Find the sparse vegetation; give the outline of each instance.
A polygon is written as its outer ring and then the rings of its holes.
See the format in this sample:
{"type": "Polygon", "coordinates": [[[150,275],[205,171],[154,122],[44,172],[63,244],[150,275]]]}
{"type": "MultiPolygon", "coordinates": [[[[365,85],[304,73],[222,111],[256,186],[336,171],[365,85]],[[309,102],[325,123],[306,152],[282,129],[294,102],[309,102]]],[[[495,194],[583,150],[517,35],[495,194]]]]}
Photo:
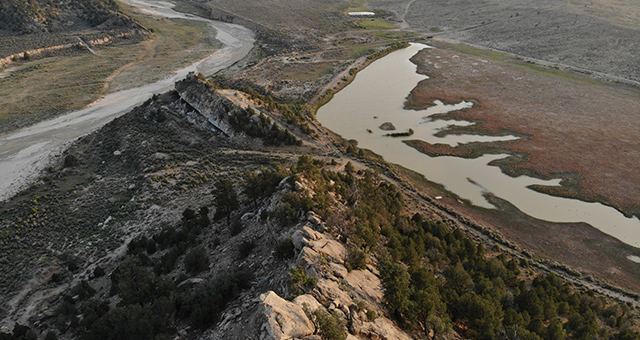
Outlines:
{"type": "MultiPolygon", "coordinates": [[[[313,148],[329,150],[293,135],[314,134],[307,123],[309,112],[303,101],[288,101],[251,85],[243,88],[257,104],[269,109],[273,116],[250,109],[234,111],[229,121],[234,130],[262,140],[266,146],[254,151],[255,140],[238,146],[233,139],[193,125],[192,107],[182,102],[174,92],[156,97],[97,133],[81,140],[69,155],[48,172],[47,177],[0,207],[0,266],[7,274],[0,278],[4,297],[35,273],[22,265],[56,268],[45,287],[78,282],[51,303],[60,303],[46,321],[29,327],[16,324],[12,334],[0,334],[0,338],[36,339],[46,334],[46,339],[65,338],[98,339],[168,339],[221,331],[213,326],[245,322],[247,308],[253,308],[255,297],[242,292],[260,293],[273,288],[294,296],[322,288],[312,269],[292,267],[293,261],[277,261],[296,257],[292,234],[295,225],[302,222],[348,243],[344,266],[350,271],[377,267],[384,291],[386,312],[376,313],[382,306],[355,300],[358,316],[346,315],[354,305],[336,305],[335,312],[326,313],[327,304],[307,316],[317,324],[317,335],[326,340],[344,340],[347,336],[346,319],[367,322],[389,315],[416,338],[444,339],[453,331],[468,339],[639,339],[637,310],[574,287],[553,274],[541,274],[533,269],[539,259],[528,253],[527,259],[503,253],[497,246],[487,250],[449,220],[428,219],[411,212],[428,201],[405,202],[405,188],[396,187],[375,174],[382,169],[367,150],[359,149],[353,140],[339,147],[358,159],[357,166],[337,152],[330,155],[333,167],[344,171],[327,171],[322,160],[303,154],[288,170],[279,164],[291,163],[296,156],[313,148]],[[111,259],[108,255],[128,239],[125,258],[111,259]],[[270,274],[254,277],[253,271],[265,270],[267,266],[270,274]],[[275,147],[295,144],[284,152],[275,147]],[[89,272],[95,258],[100,260],[94,270],[89,272]],[[54,259],[50,253],[65,251],[54,259]],[[129,233],[140,233],[132,241],[129,233]],[[317,225],[316,215],[325,221],[317,225]]],[[[383,50],[369,50],[380,44],[376,37],[393,39],[405,37],[405,32],[377,32],[365,37],[374,43],[354,42],[349,50],[371,54],[370,61],[405,45],[401,42],[383,50]]],[[[347,27],[342,14],[320,10],[326,3],[311,4],[309,13],[321,13],[322,22],[314,21],[317,29],[328,30],[347,27]]],[[[318,78],[325,72],[325,65],[314,65],[314,73],[297,77],[318,78]]],[[[323,276],[330,267],[328,257],[317,258],[323,276]]],[[[221,0],[231,7],[257,5],[221,0]]],[[[333,282],[351,293],[346,279],[333,282]]],[[[158,54],[169,53],[170,46],[155,47],[158,54]]],[[[384,175],[405,185],[391,170],[384,175]]],[[[143,74],[159,65],[152,62],[143,67],[143,74]]],[[[550,263],[549,268],[571,270],[558,263],[550,263]]],[[[370,25],[385,25],[390,23],[376,18],[370,25]]],[[[182,4],[184,10],[199,12],[197,8],[182,4]]],[[[252,12],[257,23],[265,13],[252,12]]],[[[125,73],[118,80],[137,78],[125,73]]],[[[299,22],[306,12],[290,19],[299,22]]],[[[464,220],[450,211],[440,208],[459,220],[464,220]]],[[[158,35],[167,32],[155,25],[158,35]]]]}
{"type": "Polygon", "coordinates": [[[380,18],[372,18],[370,19],[362,19],[354,22],[353,25],[354,27],[358,28],[374,30],[378,30],[393,29],[397,27],[392,23],[387,20],[380,18]]]}
{"type": "Polygon", "coordinates": [[[341,317],[334,313],[330,314],[321,310],[317,310],[314,314],[317,321],[318,327],[320,331],[320,335],[323,340],[344,340],[347,338],[347,334],[344,323],[341,317]]]}
{"type": "Polygon", "coordinates": [[[276,246],[275,251],[276,256],[281,259],[290,259],[294,257],[295,255],[295,249],[291,237],[287,237],[279,242],[276,246]]]}

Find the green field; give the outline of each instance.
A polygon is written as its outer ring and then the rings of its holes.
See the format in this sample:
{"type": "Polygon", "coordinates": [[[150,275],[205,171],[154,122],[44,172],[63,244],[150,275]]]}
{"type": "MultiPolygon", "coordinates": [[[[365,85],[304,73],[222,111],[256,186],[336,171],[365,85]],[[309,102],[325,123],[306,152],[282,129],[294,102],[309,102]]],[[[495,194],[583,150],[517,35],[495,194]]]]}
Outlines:
{"type": "Polygon", "coordinates": [[[392,23],[387,20],[378,18],[372,18],[370,19],[362,19],[355,22],[355,25],[362,28],[367,29],[373,29],[377,30],[384,29],[393,29],[397,27],[392,23]]]}

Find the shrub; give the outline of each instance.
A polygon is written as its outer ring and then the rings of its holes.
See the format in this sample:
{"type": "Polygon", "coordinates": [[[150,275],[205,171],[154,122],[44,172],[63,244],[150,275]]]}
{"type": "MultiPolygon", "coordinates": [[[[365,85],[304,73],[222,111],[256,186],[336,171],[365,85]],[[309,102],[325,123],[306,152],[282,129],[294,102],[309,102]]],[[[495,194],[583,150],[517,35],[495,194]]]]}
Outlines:
{"type": "Polygon", "coordinates": [[[69,261],[67,265],[69,271],[74,272],[81,268],[80,267],[78,261],[75,259],[73,259],[69,261]]]}
{"type": "Polygon", "coordinates": [[[243,259],[247,257],[256,246],[255,242],[253,240],[249,241],[246,240],[241,243],[239,250],[240,252],[240,258],[243,259]]]}
{"type": "Polygon", "coordinates": [[[350,161],[346,163],[344,170],[348,173],[352,173],[356,170],[353,164],[350,161]]]}
{"type": "Polygon", "coordinates": [[[213,280],[196,287],[194,291],[188,292],[178,296],[176,301],[177,309],[177,316],[181,318],[188,319],[193,327],[204,329],[211,325],[225,308],[226,304],[236,299],[241,290],[249,287],[251,281],[254,278],[252,273],[245,270],[241,270],[235,273],[227,275],[221,275],[213,280]]]}
{"type": "Polygon", "coordinates": [[[320,331],[320,335],[323,340],[345,340],[347,336],[347,333],[345,328],[345,324],[338,314],[334,313],[330,314],[320,309],[319,309],[314,312],[318,325],[320,331]]]}
{"type": "Polygon", "coordinates": [[[377,313],[375,311],[371,310],[368,309],[366,313],[366,314],[368,321],[372,321],[376,319],[377,317],[377,313]]]}
{"type": "Polygon", "coordinates": [[[107,274],[106,273],[104,269],[102,267],[98,266],[94,269],[93,273],[94,277],[98,278],[103,276],[107,274]]]}
{"type": "Polygon", "coordinates": [[[290,259],[294,257],[295,255],[295,249],[291,237],[287,237],[279,242],[276,246],[275,250],[275,254],[277,258],[284,259],[290,259]]]}
{"type": "Polygon", "coordinates": [[[195,219],[196,215],[195,211],[189,208],[186,208],[183,213],[183,219],[187,221],[189,221],[195,219]]]}
{"type": "Polygon", "coordinates": [[[274,213],[275,218],[281,225],[285,226],[289,226],[293,224],[297,221],[298,217],[297,218],[297,213],[289,203],[285,202],[278,207],[274,213]]]}
{"type": "Polygon", "coordinates": [[[241,233],[243,229],[242,223],[238,220],[236,220],[232,225],[230,230],[231,236],[235,236],[241,233]]]}
{"type": "Polygon", "coordinates": [[[292,281],[291,290],[298,292],[302,292],[302,288],[307,288],[309,289],[314,287],[317,283],[317,278],[308,276],[304,269],[293,267],[295,268],[291,268],[289,276],[292,281]]]}
{"type": "Polygon", "coordinates": [[[58,339],[56,333],[52,331],[48,331],[44,339],[47,340],[56,340],[58,339]]]}
{"type": "Polygon", "coordinates": [[[78,158],[71,154],[70,154],[66,156],[64,160],[64,167],[73,167],[79,164],[78,158]]]}
{"type": "Polygon", "coordinates": [[[367,253],[361,249],[356,247],[351,247],[353,248],[349,248],[349,252],[347,261],[353,269],[365,269],[367,265],[368,257],[367,253]]]}
{"type": "Polygon", "coordinates": [[[193,273],[197,273],[202,271],[208,269],[209,259],[203,247],[196,247],[187,254],[184,261],[185,267],[188,272],[193,273]]]}

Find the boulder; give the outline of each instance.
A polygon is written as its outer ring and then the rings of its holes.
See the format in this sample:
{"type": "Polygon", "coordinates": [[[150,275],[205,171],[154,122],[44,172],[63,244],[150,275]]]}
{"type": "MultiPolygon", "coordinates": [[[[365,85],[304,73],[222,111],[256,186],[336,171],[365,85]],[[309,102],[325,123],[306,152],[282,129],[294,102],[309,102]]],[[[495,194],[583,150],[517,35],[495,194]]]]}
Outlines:
{"type": "Polygon", "coordinates": [[[322,234],[315,231],[308,226],[305,226],[295,232],[292,236],[292,240],[295,248],[299,250],[306,246],[308,246],[310,241],[319,240],[323,238],[322,234]]]}
{"type": "Polygon", "coordinates": [[[413,340],[410,336],[398,328],[393,322],[386,318],[376,318],[373,322],[365,322],[360,330],[360,334],[372,339],[395,340],[413,340]]]}
{"type": "Polygon", "coordinates": [[[396,127],[390,122],[386,122],[379,126],[379,129],[386,131],[391,131],[396,130],[396,127]]]}
{"type": "Polygon", "coordinates": [[[316,300],[316,298],[309,294],[305,294],[297,297],[292,302],[300,306],[304,309],[306,308],[308,312],[314,313],[317,309],[321,309],[322,305],[316,300]]]}
{"type": "Polygon", "coordinates": [[[331,262],[330,264],[329,262],[329,266],[334,275],[339,278],[344,279],[347,277],[348,272],[346,268],[342,265],[331,262]]]}
{"type": "Polygon", "coordinates": [[[368,270],[353,270],[347,274],[345,278],[346,282],[353,288],[353,293],[362,299],[372,301],[379,304],[383,302],[383,292],[381,282],[379,278],[368,270]]]}
{"type": "Polygon", "coordinates": [[[339,264],[343,264],[347,253],[346,249],[343,244],[335,240],[325,238],[319,240],[310,242],[310,246],[318,253],[329,261],[334,262],[339,264]]]}
{"type": "Polygon", "coordinates": [[[326,279],[319,279],[317,284],[314,290],[314,296],[316,296],[320,302],[325,304],[330,303],[334,305],[334,308],[339,308],[342,306],[349,306],[353,304],[353,302],[348,292],[342,289],[338,283],[334,281],[326,279]]]}
{"type": "Polygon", "coordinates": [[[266,320],[260,329],[266,330],[264,339],[285,340],[297,338],[302,338],[313,335],[315,331],[315,327],[313,323],[307,316],[302,307],[295,303],[287,301],[279,296],[272,290],[260,296],[260,302],[258,312],[258,316],[264,316],[266,320]]]}

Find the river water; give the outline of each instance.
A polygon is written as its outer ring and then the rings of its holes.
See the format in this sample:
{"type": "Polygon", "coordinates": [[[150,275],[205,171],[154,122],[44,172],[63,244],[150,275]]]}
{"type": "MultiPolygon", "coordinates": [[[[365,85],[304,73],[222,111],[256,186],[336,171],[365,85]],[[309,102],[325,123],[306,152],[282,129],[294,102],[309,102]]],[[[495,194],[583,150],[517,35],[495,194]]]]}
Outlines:
{"type": "Polygon", "coordinates": [[[404,110],[403,106],[405,99],[418,82],[428,78],[415,72],[417,66],[408,60],[422,49],[431,47],[420,44],[413,44],[408,48],[396,51],[376,61],[358,74],[352,83],[336,94],[333,99],[318,111],[317,118],[323,125],[346,139],[356,139],[359,147],[369,149],[393,163],[398,164],[422,174],[431,181],[443,184],[447,189],[481,207],[496,208],[483,197],[487,192],[508,201],[526,214],[539,219],[554,222],[585,222],[627,244],[640,248],[640,219],[626,217],[613,208],[600,204],[550,196],[533,191],[526,187],[533,185],[559,186],[560,179],[547,181],[525,176],[515,178],[504,175],[498,167],[487,165],[494,160],[503,158],[509,155],[487,155],[474,159],[445,156],[439,157],[430,157],[404,144],[403,140],[419,139],[433,144],[444,143],[454,146],[460,143],[497,141],[518,138],[514,136],[495,137],[471,135],[456,136],[452,135],[440,139],[433,134],[450,125],[468,125],[466,121],[446,121],[429,119],[430,115],[471,107],[473,103],[463,102],[452,105],[439,104],[422,111],[404,110]],[[378,127],[385,122],[391,122],[399,132],[414,130],[413,136],[400,138],[384,136],[387,132],[378,127]]]}
{"type": "Polygon", "coordinates": [[[157,82],[140,87],[109,94],[102,99],[86,109],[72,112],[54,119],[48,120],[0,137],[0,200],[7,199],[33,180],[49,163],[51,156],[60,152],[71,142],[84,135],[96,130],[117,117],[129,111],[134,107],[143,103],[155,93],[163,93],[173,88],[175,82],[182,79],[190,72],[202,73],[207,76],[228,67],[245,56],[253,47],[255,41],[253,32],[243,26],[215,21],[174,11],[172,3],[166,1],[144,0],[122,0],[122,2],[138,7],[147,13],[170,18],[180,18],[207,22],[218,31],[216,38],[223,43],[224,47],[209,56],[178,71],[172,76],[157,82]]]}

